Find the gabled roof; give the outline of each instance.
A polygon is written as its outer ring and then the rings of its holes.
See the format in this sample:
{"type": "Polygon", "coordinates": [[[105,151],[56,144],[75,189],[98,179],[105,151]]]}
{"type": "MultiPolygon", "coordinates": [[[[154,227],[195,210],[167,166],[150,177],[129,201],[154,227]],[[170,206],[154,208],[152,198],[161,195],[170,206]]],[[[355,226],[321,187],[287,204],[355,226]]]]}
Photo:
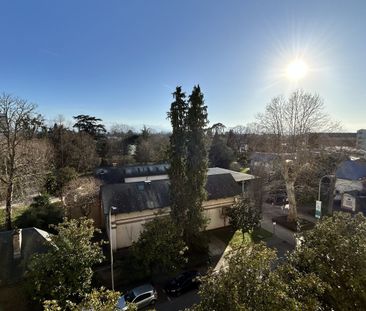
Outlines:
{"type": "Polygon", "coordinates": [[[358,159],[360,160],[347,160],[342,162],[339,166],[336,171],[336,178],[342,179],[355,180],[359,180],[366,179],[366,161],[364,160],[358,159]]]}
{"type": "MultiPolygon", "coordinates": [[[[107,214],[112,205],[118,209],[112,213],[126,213],[138,211],[168,207],[170,204],[169,179],[146,182],[124,183],[105,185],[101,187],[101,194],[104,211],[107,214]]],[[[218,175],[209,175],[206,183],[207,199],[210,200],[231,197],[241,194],[241,188],[235,181],[231,174],[222,174],[218,175]]]]}
{"type": "Polygon", "coordinates": [[[45,242],[49,239],[49,234],[45,231],[32,227],[34,228],[27,228],[21,229],[21,257],[18,259],[14,259],[13,252],[13,238],[14,230],[8,231],[0,232],[0,284],[15,282],[22,278],[30,259],[34,254],[46,252],[48,247],[45,242]]]}

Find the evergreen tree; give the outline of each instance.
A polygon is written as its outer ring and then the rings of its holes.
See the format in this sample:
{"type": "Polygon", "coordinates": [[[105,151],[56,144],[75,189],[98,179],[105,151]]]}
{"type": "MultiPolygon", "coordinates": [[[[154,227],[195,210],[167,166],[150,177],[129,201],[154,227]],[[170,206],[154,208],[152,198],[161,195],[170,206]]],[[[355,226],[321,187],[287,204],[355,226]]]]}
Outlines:
{"type": "Polygon", "coordinates": [[[186,241],[190,241],[191,236],[196,236],[206,223],[203,214],[202,202],[206,199],[206,192],[205,187],[206,183],[208,166],[207,151],[205,141],[205,128],[208,123],[207,116],[207,106],[204,105],[204,98],[199,86],[198,85],[193,88],[192,93],[189,98],[189,107],[187,113],[186,123],[187,129],[187,153],[186,168],[187,184],[186,188],[187,208],[187,221],[184,229],[184,233],[186,241]]]}
{"type": "Polygon", "coordinates": [[[185,186],[187,182],[185,165],[186,167],[186,116],[188,107],[185,98],[185,93],[182,92],[181,87],[177,87],[175,92],[173,94],[174,101],[171,105],[170,112],[168,112],[168,118],[170,119],[172,127],[172,134],[170,138],[169,158],[170,164],[169,174],[170,182],[171,210],[172,219],[179,227],[183,228],[186,221],[186,206],[185,202],[186,198],[185,190],[185,186]]]}

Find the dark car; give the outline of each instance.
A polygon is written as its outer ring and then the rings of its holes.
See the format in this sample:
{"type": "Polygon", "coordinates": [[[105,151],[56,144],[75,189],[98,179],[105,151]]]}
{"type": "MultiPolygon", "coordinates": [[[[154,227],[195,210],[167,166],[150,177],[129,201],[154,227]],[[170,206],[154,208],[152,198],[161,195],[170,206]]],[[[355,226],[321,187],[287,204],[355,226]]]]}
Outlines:
{"type": "Polygon", "coordinates": [[[194,270],[190,271],[189,271],[182,273],[173,279],[168,282],[167,283],[165,287],[165,292],[169,295],[174,296],[178,296],[184,292],[188,291],[195,288],[198,288],[199,282],[198,278],[200,275],[198,271],[194,270]]]}

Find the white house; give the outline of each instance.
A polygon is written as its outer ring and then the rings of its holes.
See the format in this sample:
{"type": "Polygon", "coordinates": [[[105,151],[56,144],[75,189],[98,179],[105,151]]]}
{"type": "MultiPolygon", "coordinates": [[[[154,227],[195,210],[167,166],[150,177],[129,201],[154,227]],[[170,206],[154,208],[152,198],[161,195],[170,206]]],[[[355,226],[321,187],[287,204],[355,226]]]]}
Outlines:
{"type": "MultiPolygon", "coordinates": [[[[143,224],[152,219],[161,215],[167,215],[170,211],[170,207],[169,180],[167,175],[160,174],[156,174],[154,178],[150,176],[142,176],[132,177],[124,183],[106,184],[101,187],[101,206],[104,213],[107,225],[109,222],[109,212],[111,216],[111,235],[112,246],[114,250],[131,246],[133,242],[137,240],[143,228],[143,224]]],[[[207,230],[223,227],[228,225],[228,220],[226,214],[226,209],[231,207],[234,202],[236,197],[240,196],[245,188],[245,183],[254,178],[254,176],[219,168],[211,168],[208,172],[208,176],[206,185],[207,199],[203,204],[204,213],[208,221],[207,230]]]]}

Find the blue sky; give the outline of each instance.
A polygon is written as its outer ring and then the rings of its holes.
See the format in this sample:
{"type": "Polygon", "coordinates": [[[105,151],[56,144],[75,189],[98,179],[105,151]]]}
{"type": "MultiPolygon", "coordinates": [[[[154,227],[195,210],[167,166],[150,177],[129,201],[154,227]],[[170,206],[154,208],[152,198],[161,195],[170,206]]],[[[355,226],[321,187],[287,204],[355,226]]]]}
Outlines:
{"type": "Polygon", "coordinates": [[[351,131],[366,127],[366,1],[263,1],[202,1],[198,0],[180,1],[131,0],[77,1],[34,0],[30,1],[0,0],[0,91],[10,93],[37,103],[39,111],[51,120],[61,113],[68,119],[77,114],[89,114],[102,118],[106,124],[123,123],[138,127],[144,124],[165,129],[170,129],[166,116],[175,86],[181,85],[188,94],[194,85],[199,83],[204,93],[211,123],[221,122],[228,127],[255,121],[255,117],[275,95],[286,94],[296,88],[318,93],[323,97],[328,111],[333,118],[342,122],[344,130],[351,131]],[[287,65],[300,54],[309,66],[309,74],[297,83],[291,82],[282,74],[287,65]]]}

